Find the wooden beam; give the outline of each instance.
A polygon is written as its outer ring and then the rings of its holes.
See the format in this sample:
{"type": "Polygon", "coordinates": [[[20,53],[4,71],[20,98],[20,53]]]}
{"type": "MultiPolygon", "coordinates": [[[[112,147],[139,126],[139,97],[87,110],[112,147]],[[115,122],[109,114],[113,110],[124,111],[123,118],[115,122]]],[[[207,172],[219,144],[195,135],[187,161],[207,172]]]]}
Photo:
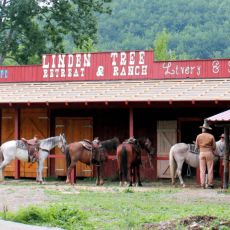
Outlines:
{"type": "Polygon", "coordinates": [[[130,108],[129,111],[129,135],[130,137],[134,137],[134,129],[133,124],[134,126],[133,115],[133,108],[130,108]]]}
{"type": "MultiPolygon", "coordinates": [[[[20,139],[20,109],[15,109],[15,114],[14,129],[14,139],[16,140],[20,139]]],[[[14,177],[15,179],[19,179],[20,177],[20,161],[16,159],[15,162],[15,166],[14,177]]]]}
{"type": "Polygon", "coordinates": [[[229,148],[230,150],[229,145],[229,127],[224,127],[225,142],[225,146],[224,161],[224,182],[223,187],[224,189],[228,189],[229,175],[229,148]]]}

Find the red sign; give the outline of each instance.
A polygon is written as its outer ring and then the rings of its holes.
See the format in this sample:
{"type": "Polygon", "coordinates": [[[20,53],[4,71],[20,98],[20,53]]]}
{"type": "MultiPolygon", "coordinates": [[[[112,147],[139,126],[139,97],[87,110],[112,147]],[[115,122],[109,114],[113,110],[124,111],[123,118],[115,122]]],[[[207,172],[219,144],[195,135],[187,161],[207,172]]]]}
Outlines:
{"type": "Polygon", "coordinates": [[[61,54],[51,54],[42,56],[42,65],[22,66],[0,66],[0,82],[6,82],[53,81],[74,81],[79,80],[83,81],[92,80],[126,80],[133,79],[137,80],[148,79],[167,79],[190,78],[230,78],[230,59],[191,60],[181,61],[165,61],[155,62],[153,52],[151,51],[127,51],[123,52],[113,52],[91,53],[61,54]]]}

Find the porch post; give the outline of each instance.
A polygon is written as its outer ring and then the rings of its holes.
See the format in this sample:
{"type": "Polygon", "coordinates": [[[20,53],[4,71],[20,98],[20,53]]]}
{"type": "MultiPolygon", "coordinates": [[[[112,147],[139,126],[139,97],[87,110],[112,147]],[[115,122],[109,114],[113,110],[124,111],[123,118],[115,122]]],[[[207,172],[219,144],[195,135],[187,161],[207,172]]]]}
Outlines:
{"type": "Polygon", "coordinates": [[[228,189],[229,173],[229,129],[226,125],[224,128],[225,141],[225,145],[224,162],[224,182],[223,187],[224,189],[228,189]]]}
{"type": "Polygon", "coordinates": [[[134,124],[133,119],[133,108],[130,108],[129,111],[129,136],[132,137],[134,136],[134,131],[133,122],[134,124]]]}
{"type": "MultiPolygon", "coordinates": [[[[16,108],[18,109],[15,109],[15,120],[14,135],[14,139],[17,140],[20,138],[20,109],[16,108]]],[[[20,177],[20,161],[16,159],[15,162],[15,166],[14,177],[15,179],[19,179],[20,177]]]]}

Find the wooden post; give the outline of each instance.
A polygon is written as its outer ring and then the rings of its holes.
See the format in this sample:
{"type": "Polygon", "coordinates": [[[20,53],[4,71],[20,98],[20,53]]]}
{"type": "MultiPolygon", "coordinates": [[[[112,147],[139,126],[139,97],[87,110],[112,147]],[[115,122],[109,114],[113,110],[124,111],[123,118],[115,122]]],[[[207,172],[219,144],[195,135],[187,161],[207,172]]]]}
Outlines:
{"type": "Polygon", "coordinates": [[[224,162],[224,182],[223,187],[224,189],[228,189],[229,175],[229,127],[225,126],[224,129],[225,141],[225,145],[224,162]]]}
{"type": "MultiPolygon", "coordinates": [[[[20,109],[15,109],[15,121],[14,136],[15,140],[18,140],[20,137],[20,133],[19,135],[20,129],[20,109]]],[[[14,177],[15,179],[19,179],[20,177],[20,161],[16,159],[15,162],[15,166],[14,177]]]]}
{"type": "Polygon", "coordinates": [[[134,136],[134,132],[133,121],[133,110],[131,107],[129,110],[129,136],[132,137],[134,136]]]}

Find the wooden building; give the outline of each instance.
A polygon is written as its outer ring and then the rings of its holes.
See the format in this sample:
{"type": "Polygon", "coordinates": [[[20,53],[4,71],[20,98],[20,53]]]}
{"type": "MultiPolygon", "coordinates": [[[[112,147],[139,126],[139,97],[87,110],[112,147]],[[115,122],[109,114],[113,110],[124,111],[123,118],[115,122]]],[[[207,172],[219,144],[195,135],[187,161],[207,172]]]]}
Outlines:
{"type": "MultiPolygon", "coordinates": [[[[85,53],[42,55],[42,65],[22,66],[0,66],[0,73],[1,142],[14,139],[31,138],[36,134],[41,138],[57,135],[61,132],[65,132],[68,143],[85,139],[91,140],[97,136],[102,140],[109,139],[117,135],[121,141],[131,136],[149,136],[158,153],[153,160],[153,168],[151,168],[147,156],[142,156],[143,164],[141,168],[141,174],[144,179],[153,180],[157,178],[169,178],[168,161],[169,148],[175,143],[180,142],[192,143],[200,131],[199,126],[203,123],[203,119],[212,115],[226,110],[230,104],[230,59],[171,61],[155,62],[153,51],[128,51],[122,52],[85,53]]],[[[66,169],[63,155],[57,149],[50,154],[44,172],[44,176],[65,176],[66,169]]],[[[5,175],[17,177],[35,177],[35,165],[16,161],[6,168],[5,175]]],[[[117,165],[112,155],[106,167],[106,177],[117,177],[117,165]]],[[[77,166],[77,175],[86,177],[94,175],[91,168],[80,163],[77,166]]],[[[213,127],[214,134],[217,139],[222,130],[213,127]]]]}

